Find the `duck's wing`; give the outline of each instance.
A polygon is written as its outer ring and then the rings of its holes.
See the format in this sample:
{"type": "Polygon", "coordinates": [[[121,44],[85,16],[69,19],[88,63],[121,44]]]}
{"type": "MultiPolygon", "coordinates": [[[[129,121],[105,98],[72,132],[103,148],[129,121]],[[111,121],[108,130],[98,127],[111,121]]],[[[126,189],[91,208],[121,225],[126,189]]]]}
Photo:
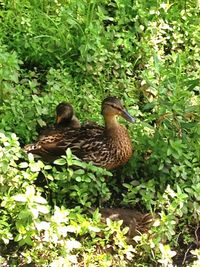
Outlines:
{"type": "Polygon", "coordinates": [[[94,127],[96,128],[88,127],[82,127],[79,129],[68,129],[64,131],[56,131],[50,135],[42,136],[36,143],[28,145],[24,148],[26,152],[36,154],[47,160],[49,159],[44,155],[48,155],[55,158],[59,157],[61,155],[65,154],[66,149],[70,148],[73,154],[84,161],[91,161],[98,166],[102,165],[102,161],[107,159],[107,151],[106,138],[104,132],[104,127],[94,127]]]}
{"type": "MultiPolygon", "coordinates": [[[[93,162],[94,165],[103,167],[107,166],[107,162],[113,160],[110,156],[111,150],[110,152],[109,146],[105,132],[105,128],[103,127],[96,127],[94,128],[85,128],[87,129],[82,128],[81,137],[83,138],[79,139],[74,139],[71,143],[70,147],[72,151],[76,156],[84,161],[89,162],[93,162]]],[[[115,153],[114,150],[113,153],[115,153]]]]}
{"type": "Polygon", "coordinates": [[[70,134],[67,139],[66,133],[60,130],[54,129],[48,134],[43,134],[36,143],[28,145],[25,146],[25,151],[37,154],[38,151],[41,150],[45,151],[47,153],[55,153],[59,155],[63,154],[63,153],[74,139],[76,139],[76,135],[74,134],[73,136],[74,131],[73,130],[69,130],[70,134]]]}

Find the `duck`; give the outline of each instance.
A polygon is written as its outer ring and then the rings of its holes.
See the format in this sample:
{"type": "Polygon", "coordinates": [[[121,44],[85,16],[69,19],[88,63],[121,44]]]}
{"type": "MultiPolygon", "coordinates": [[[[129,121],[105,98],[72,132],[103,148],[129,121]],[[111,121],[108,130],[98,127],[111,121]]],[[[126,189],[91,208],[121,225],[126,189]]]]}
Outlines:
{"type": "Polygon", "coordinates": [[[145,213],[135,209],[123,208],[110,208],[106,207],[108,208],[101,208],[100,210],[102,221],[105,222],[107,218],[112,219],[110,220],[116,221],[123,220],[123,226],[125,227],[129,227],[128,236],[128,237],[132,238],[137,235],[140,234],[146,233],[152,225],[154,221],[152,214],[148,213],[145,213]]]}
{"type": "Polygon", "coordinates": [[[71,104],[66,102],[62,102],[58,104],[56,108],[56,125],[59,127],[65,127],[76,128],[80,128],[81,125],[80,122],[76,116],[75,117],[74,110],[71,104]]]}
{"type": "Polygon", "coordinates": [[[46,127],[40,130],[40,134],[39,135],[38,140],[41,140],[46,138],[46,136],[50,136],[50,135],[63,130],[66,130],[66,128],[71,128],[75,129],[80,128],[81,125],[80,122],[74,113],[74,110],[71,104],[67,102],[60,102],[56,107],[56,117],[55,124],[52,126],[46,127]]]}
{"type": "Polygon", "coordinates": [[[53,161],[63,155],[65,155],[67,149],[70,148],[73,154],[83,161],[87,162],[91,162],[96,166],[102,167],[108,170],[116,169],[128,162],[133,153],[133,149],[131,139],[127,130],[126,127],[118,122],[117,117],[120,116],[129,122],[134,124],[135,120],[128,112],[117,97],[113,96],[109,96],[103,100],[102,104],[101,113],[103,115],[105,124],[104,127],[94,123],[88,123],[77,129],[73,129],[69,128],[61,131],[59,130],[52,133],[32,144],[26,145],[25,150],[28,153],[39,155],[44,161],[53,161]]]}

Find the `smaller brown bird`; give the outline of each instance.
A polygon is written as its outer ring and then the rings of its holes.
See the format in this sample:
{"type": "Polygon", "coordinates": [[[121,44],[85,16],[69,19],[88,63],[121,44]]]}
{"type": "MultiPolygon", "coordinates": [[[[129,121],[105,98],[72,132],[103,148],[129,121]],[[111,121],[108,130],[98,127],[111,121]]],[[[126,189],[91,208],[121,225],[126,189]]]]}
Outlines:
{"type": "Polygon", "coordinates": [[[81,125],[77,117],[75,116],[74,111],[72,105],[66,102],[62,102],[58,104],[56,108],[56,121],[54,125],[53,126],[45,127],[45,128],[40,130],[40,134],[38,138],[38,141],[43,139],[50,135],[60,131],[67,130],[66,128],[71,128],[73,129],[80,128],[81,125]]]}
{"type": "Polygon", "coordinates": [[[79,128],[81,126],[79,121],[75,115],[74,113],[73,106],[72,108],[71,104],[65,102],[61,102],[56,108],[56,115],[57,113],[56,120],[56,126],[59,127],[79,128]]]}

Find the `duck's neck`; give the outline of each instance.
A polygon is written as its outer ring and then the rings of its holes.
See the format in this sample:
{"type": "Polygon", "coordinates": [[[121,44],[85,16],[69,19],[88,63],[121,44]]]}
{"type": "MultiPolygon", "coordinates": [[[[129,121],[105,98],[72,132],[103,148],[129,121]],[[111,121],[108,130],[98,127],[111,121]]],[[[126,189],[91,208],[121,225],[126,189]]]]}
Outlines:
{"type": "Polygon", "coordinates": [[[115,115],[114,117],[113,115],[111,116],[106,116],[105,119],[105,126],[106,130],[111,131],[113,128],[113,130],[119,127],[120,127],[120,125],[117,120],[115,115]]]}
{"type": "Polygon", "coordinates": [[[59,124],[58,123],[58,127],[65,127],[78,128],[80,127],[80,123],[76,116],[74,115],[73,114],[72,118],[63,118],[59,124]]]}
{"type": "Polygon", "coordinates": [[[130,137],[129,137],[127,129],[117,121],[116,116],[106,116],[105,121],[105,134],[108,139],[109,139],[109,143],[115,143],[115,147],[122,147],[125,145],[123,144],[128,144],[128,150],[131,150],[128,152],[132,151],[132,147],[130,137]]]}

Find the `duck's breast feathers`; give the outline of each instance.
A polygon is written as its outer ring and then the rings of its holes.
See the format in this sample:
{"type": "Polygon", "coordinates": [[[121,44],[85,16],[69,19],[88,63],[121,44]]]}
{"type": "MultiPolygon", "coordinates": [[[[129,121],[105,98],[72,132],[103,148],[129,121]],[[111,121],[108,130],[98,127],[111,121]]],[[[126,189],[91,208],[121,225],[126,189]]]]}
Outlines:
{"type": "Polygon", "coordinates": [[[129,160],[132,154],[132,144],[126,129],[122,126],[117,129],[113,129],[113,132],[108,132],[104,129],[96,129],[96,134],[92,136],[90,131],[89,131],[85,142],[83,142],[79,150],[75,151],[76,155],[85,161],[92,161],[95,165],[107,168],[108,169],[112,169],[124,164],[129,160]]]}

